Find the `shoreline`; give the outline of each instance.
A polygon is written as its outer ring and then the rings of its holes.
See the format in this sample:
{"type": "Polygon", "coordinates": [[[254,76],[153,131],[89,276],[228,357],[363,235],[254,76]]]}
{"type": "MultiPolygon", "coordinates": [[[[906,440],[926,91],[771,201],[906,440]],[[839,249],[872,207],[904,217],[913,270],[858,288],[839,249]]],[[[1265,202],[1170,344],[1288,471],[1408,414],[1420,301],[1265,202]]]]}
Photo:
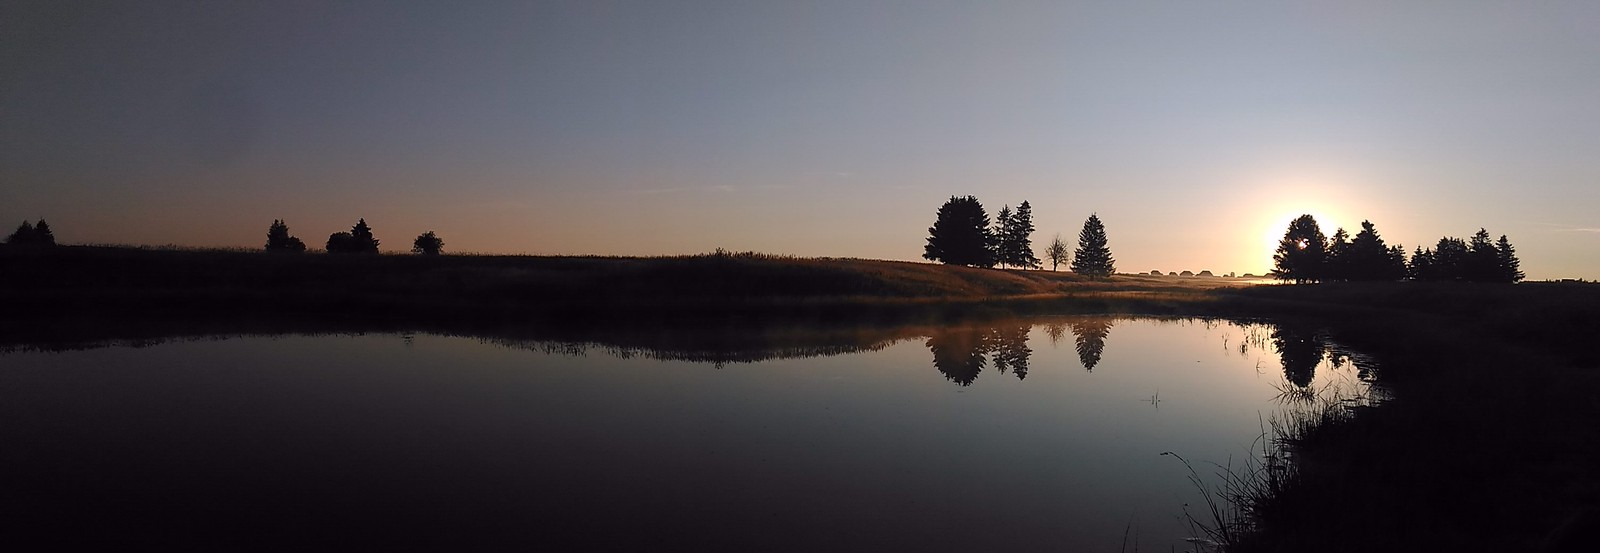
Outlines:
{"type": "Polygon", "coordinates": [[[619,328],[644,334],[663,328],[756,329],[790,325],[843,330],[1045,314],[1138,315],[1290,321],[1306,325],[1378,360],[1380,381],[1399,399],[1355,414],[1333,414],[1280,439],[1296,459],[1291,476],[1269,494],[1239,498],[1252,514],[1232,551],[1387,549],[1564,550],[1600,515],[1600,427],[1600,404],[1590,397],[1600,383],[1600,352],[1589,343],[1600,333],[1600,284],[1337,283],[1306,286],[1231,286],[1228,279],[1121,275],[1099,282],[1047,271],[993,270],[904,262],[725,254],[663,258],[556,258],[497,256],[348,256],[62,247],[37,250],[0,249],[0,342],[11,345],[73,339],[137,339],[187,333],[422,330],[471,333],[511,327],[561,337],[619,328]],[[1364,526],[1339,532],[1328,527],[1355,514],[1364,526]]]}

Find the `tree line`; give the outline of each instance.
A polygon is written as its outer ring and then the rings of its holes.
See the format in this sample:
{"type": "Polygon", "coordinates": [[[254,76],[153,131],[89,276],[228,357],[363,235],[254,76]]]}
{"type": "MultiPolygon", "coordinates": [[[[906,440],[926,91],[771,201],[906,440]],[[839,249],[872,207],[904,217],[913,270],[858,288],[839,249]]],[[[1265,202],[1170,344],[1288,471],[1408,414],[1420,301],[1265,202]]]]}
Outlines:
{"type": "MultiPolygon", "coordinates": [[[[1029,269],[1042,269],[1042,263],[1034,254],[1030,235],[1035,231],[1032,219],[1032,207],[1028,201],[1022,201],[1014,211],[1007,205],[1003,206],[992,223],[982,204],[976,197],[969,195],[963,197],[953,196],[939,208],[934,225],[930,227],[923,258],[948,264],[987,268],[996,266],[1029,269]]],[[[1085,222],[1077,246],[1070,258],[1070,270],[1094,279],[1108,278],[1115,270],[1104,225],[1094,213],[1085,222]]],[[[1069,260],[1067,246],[1058,233],[1045,251],[1054,271],[1069,260]]]]}
{"type": "Polygon", "coordinates": [[[27,221],[23,221],[16,230],[7,237],[6,243],[15,246],[52,246],[56,244],[52,229],[45,220],[41,218],[36,225],[27,221]]]}
{"type": "MultiPolygon", "coordinates": [[[[330,253],[343,254],[378,254],[380,242],[374,235],[369,225],[361,218],[350,230],[331,233],[325,245],[326,251],[330,253]]],[[[279,253],[304,253],[306,246],[302,240],[291,235],[285,221],[275,219],[269,227],[265,251],[279,253]]],[[[439,255],[443,253],[443,240],[430,230],[416,237],[413,242],[412,253],[423,255],[439,255]]]]}
{"type": "Polygon", "coordinates": [[[1524,279],[1514,248],[1504,234],[1494,242],[1486,229],[1482,228],[1469,240],[1443,236],[1434,248],[1417,247],[1408,261],[1403,245],[1387,246],[1371,221],[1363,220],[1361,231],[1352,239],[1343,228],[1338,228],[1331,238],[1324,235],[1313,216],[1306,213],[1290,223],[1274,254],[1275,278],[1300,284],[1328,281],[1393,281],[1406,279],[1426,281],[1457,281],[1513,283],[1524,279]]]}
{"type": "MultiPolygon", "coordinates": [[[[330,253],[379,253],[379,240],[374,236],[371,229],[362,217],[349,231],[336,232],[330,235],[326,243],[326,250],[330,253]]],[[[56,243],[52,228],[41,218],[36,224],[25,220],[4,242],[12,246],[54,246],[56,243]]],[[[290,234],[288,226],[283,220],[275,219],[268,229],[265,251],[277,253],[304,253],[308,247],[301,239],[290,234]]],[[[439,255],[443,253],[444,241],[431,230],[415,237],[411,252],[423,255],[439,255]]]]}

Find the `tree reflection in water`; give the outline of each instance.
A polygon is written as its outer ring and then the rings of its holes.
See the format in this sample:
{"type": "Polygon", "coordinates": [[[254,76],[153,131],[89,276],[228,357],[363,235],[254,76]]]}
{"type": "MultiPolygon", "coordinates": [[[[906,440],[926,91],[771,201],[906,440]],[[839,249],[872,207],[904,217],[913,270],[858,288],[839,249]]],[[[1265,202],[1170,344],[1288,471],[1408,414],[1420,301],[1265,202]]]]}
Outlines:
{"type": "Polygon", "coordinates": [[[1101,359],[1109,331],[1113,324],[1113,319],[1097,319],[1076,320],[1069,324],[1075,336],[1075,344],[1080,361],[1086,370],[1092,371],[1101,359]]]}
{"type": "Polygon", "coordinates": [[[1286,380],[1297,387],[1304,388],[1309,386],[1314,379],[1317,366],[1322,362],[1328,351],[1327,341],[1320,333],[1314,330],[1287,325],[1280,325],[1272,333],[1273,344],[1279,353],[1286,380]]]}
{"type": "Polygon", "coordinates": [[[1009,368],[1019,380],[1026,378],[1029,368],[1029,360],[1033,350],[1027,345],[1029,331],[1032,325],[1026,324],[1011,324],[993,329],[989,334],[995,366],[1000,373],[1004,374],[1009,368]]]}

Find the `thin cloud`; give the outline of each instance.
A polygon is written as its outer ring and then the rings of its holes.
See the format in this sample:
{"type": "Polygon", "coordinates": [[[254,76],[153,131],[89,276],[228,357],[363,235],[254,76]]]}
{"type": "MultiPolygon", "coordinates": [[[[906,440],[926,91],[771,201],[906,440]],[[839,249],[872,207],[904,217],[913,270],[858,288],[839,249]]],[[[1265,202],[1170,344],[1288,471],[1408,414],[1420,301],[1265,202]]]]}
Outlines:
{"type": "Polygon", "coordinates": [[[1577,232],[1600,233],[1600,227],[1582,227],[1550,223],[1535,223],[1541,226],[1551,227],[1558,232],[1577,232]]]}
{"type": "Polygon", "coordinates": [[[643,189],[637,189],[630,191],[636,194],[649,195],[674,194],[683,193],[725,193],[738,191],[740,188],[730,185],[714,185],[710,186],[676,187],[665,188],[643,189]]]}

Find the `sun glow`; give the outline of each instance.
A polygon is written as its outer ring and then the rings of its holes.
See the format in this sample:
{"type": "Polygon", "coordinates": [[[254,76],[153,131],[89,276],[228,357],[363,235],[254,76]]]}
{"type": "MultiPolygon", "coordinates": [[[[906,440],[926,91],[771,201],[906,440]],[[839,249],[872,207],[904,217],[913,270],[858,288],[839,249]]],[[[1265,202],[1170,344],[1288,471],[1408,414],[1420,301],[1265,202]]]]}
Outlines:
{"type": "Polygon", "coordinates": [[[1250,267],[1251,272],[1271,271],[1273,264],[1273,257],[1291,222],[1302,215],[1312,215],[1324,236],[1332,236],[1337,228],[1349,229],[1355,220],[1348,217],[1352,211],[1340,199],[1352,199],[1360,193],[1352,189],[1359,186],[1361,179],[1337,170],[1313,170],[1302,167],[1297,169],[1283,168],[1262,173],[1251,181],[1261,200],[1253,210],[1257,215],[1253,226],[1257,237],[1250,267]]]}

